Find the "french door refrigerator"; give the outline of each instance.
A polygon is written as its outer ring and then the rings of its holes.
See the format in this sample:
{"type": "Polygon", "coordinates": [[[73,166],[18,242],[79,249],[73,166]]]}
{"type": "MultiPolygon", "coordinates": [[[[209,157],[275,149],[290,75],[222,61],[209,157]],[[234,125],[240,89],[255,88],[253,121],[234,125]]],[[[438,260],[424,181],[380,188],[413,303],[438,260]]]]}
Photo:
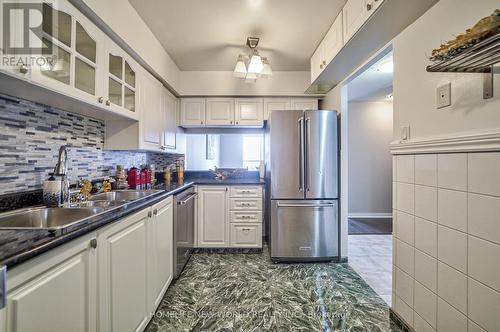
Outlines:
{"type": "Polygon", "coordinates": [[[335,260],[339,258],[338,201],[338,143],[337,112],[328,110],[300,111],[284,110],[282,111],[273,111],[266,126],[265,139],[266,183],[268,194],[267,209],[268,213],[267,220],[270,227],[270,240],[271,258],[275,261],[308,261],[335,260]]]}

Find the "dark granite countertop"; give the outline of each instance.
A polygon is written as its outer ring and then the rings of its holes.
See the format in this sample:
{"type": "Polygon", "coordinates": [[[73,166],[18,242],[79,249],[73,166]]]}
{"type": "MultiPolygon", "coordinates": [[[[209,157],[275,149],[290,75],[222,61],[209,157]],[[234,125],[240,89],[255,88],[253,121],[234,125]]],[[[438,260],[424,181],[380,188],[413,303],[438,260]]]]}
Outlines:
{"type": "Polygon", "coordinates": [[[90,218],[69,228],[62,234],[60,234],[45,230],[4,230],[0,231],[0,266],[5,265],[9,268],[21,263],[74,239],[89,233],[97,229],[124,217],[154,204],[172,195],[191,187],[194,183],[186,180],[183,184],[173,183],[169,185],[160,184],[154,188],[162,191],[147,198],[131,202],[119,207],[111,209],[90,218]]]}
{"type": "Polygon", "coordinates": [[[60,234],[45,230],[0,230],[0,266],[5,265],[9,268],[11,268],[34,257],[72,240],[96,230],[101,227],[154,204],[172,195],[182,191],[190,187],[195,184],[200,185],[262,185],[266,183],[258,177],[252,177],[232,178],[224,180],[218,180],[205,174],[188,175],[183,183],[173,183],[169,185],[160,184],[154,187],[163,191],[145,199],[134,201],[122,206],[111,209],[90,218],[84,222],[79,223],[65,230],[64,234],[60,234]]]}

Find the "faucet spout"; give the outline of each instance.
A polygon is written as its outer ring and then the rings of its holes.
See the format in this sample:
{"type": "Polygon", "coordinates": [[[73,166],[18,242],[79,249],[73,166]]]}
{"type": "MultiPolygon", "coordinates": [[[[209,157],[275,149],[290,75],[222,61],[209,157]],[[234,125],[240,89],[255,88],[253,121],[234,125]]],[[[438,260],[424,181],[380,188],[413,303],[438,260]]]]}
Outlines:
{"type": "Polygon", "coordinates": [[[54,175],[61,176],[66,176],[67,172],[67,153],[66,146],[62,145],[59,150],[58,161],[55,167],[54,171],[54,175]]]}

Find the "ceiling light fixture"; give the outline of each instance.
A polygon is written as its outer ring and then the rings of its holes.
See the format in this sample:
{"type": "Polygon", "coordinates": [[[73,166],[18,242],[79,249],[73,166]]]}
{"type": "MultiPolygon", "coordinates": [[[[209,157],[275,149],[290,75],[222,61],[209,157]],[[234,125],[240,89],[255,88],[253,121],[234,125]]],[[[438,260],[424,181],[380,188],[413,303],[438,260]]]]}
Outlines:
{"type": "Polygon", "coordinates": [[[257,49],[259,38],[253,37],[247,37],[247,46],[252,50],[250,55],[239,54],[233,73],[234,77],[246,79],[244,80],[251,83],[256,82],[257,78],[261,77],[264,78],[268,77],[272,75],[272,71],[270,63],[267,57],[261,57],[257,49]]]}

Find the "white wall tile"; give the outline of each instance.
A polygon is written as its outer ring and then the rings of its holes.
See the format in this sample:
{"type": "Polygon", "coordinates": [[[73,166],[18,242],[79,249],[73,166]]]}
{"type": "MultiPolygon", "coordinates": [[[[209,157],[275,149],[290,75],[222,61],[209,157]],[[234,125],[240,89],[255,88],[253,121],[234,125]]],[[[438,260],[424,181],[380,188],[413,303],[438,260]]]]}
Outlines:
{"type": "Polygon", "coordinates": [[[442,332],[467,332],[467,317],[465,316],[443,300],[439,298],[438,299],[437,327],[437,331],[442,332]]]}
{"type": "Polygon", "coordinates": [[[431,186],[437,186],[437,154],[427,154],[423,155],[415,155],[415,184],[431,186]]]}
{"type": "Polygon", "coordinates": [[[443,263],[439,262],[438,265],[438,295],[464,314],[467,314],[467,276],[464,274],[450,267],[443,263]]]}
{"type": "Polygon", "coordinates": [[[401,183],[398,182],[396,188],[396,196],[397,194],[396,202],[397,210],[406,212],[410,214],[414,214],[414,185],[411,184],[401,183]]]}
{"type": "Polygon", "coordinates": [[[414,274],[414,247],[407,244],[399,240],[396,240],[396,249],[397,253],[396,260],[396,266],[403,270],[411,276],[415,275],[414,274]]]}
{"type": "Polygon", "coordinates": [[[468,191],[470,192],[493,195],[500,196],[500,152],[492,152],[490,153],[470,153],[468,156],[468,191]]]}
{"type": "Polygon", "coordinates": [[[415,247],[433,257],[437,257],[437,224],[417,217],[415,219],[415,247]]]}
{"type": "Polygon", "coordinates": [[[467,154],[463,153],[457,154],[438,154],[438,187],[444,188],[467,191],[467,154]]]}
{"type": "Polygon", "coordinates": [[[397,181],[401,182],[414,183],[414,155],[398,155],[397,158],[396,177],[397,181]]]}
{"type": "Polygon", "coordinates": [[[415,272],[414,270],[415,279],[433,292],[437,293],[437,260],[434,258],[424,253],[419,250],[415,250],[415,272]]]}
{"type": "Polygon", "coordinates": [[[396,233],[397,238],[409,244],[414,245],[414,216],[397,210],[396,216],[397,224],[396,233]]]}
{"type": "Polygon", "coordinates": [[[438,194],[438,223],[465,232],[467,231],[467,193],[465,192],[443,189],[439,189],[438,194]]]}
{"type": "Polygon", "coordinates": [[[474,194],[468,194],[468,230],[469,234],[475,235],[500,244],[500,198],[474,194]]]}
{"type": "Polygon", "coordinates": [[[398,296],[395,296],[395,300],[394,304],[395,310],[406,323],[412,327],[413,327],[413,317],[414,313],[413,309],[398,296]]]}
{"type": "Polygon", "coordinates": [[[437,221],[437,204],[438,206],[437,197],[437,188],[417,185],[415,185],[415,215],[422,218],[433,221],[437,221]]]}
{"type": "Polygon", "coordinates": [[[432,327],[436,328],[437,304],[437,296],[432,292],[421,284],[415,281],[414,300],[414,311],[418,314],[428,322],[432,327]]]}
{"type": "Polygon", "coordinates": [[[470,319],[468,322],[468,332],[488,332],[482,328],[472,321],[470,319]]]}
{"type": "Polygon", "coordinates": [[[411,307],[413,307],[414,291],[413,278],[400,269],[396,267],[396,295],[402,299],[411,307]]]}
{"type": "Polygon", "coordinates": [[[437,331],[428,324],[425,320],[416,313],[414,313],[414,330],[417,332],[435,332],[437,331]]]}
{"type": "Polygon", "coordinates": [[[500,293],[488,287],[481,284],[473,279],[469,278],[468,283],[468,310],[469,318],[488,331],[500,331],[500,293]]]}
{"type": "Polygon", "coordinates": [[[467,273],[467,234],[439,225],[438,228],[438,259],[455,268],[464,273],[467,273]]]}
{"type": "Polygon", "coordinates": [[[473,278],[500,292],[500,245],[495,244],[469,235],[468,250],[468,275],[473,278]]]}

